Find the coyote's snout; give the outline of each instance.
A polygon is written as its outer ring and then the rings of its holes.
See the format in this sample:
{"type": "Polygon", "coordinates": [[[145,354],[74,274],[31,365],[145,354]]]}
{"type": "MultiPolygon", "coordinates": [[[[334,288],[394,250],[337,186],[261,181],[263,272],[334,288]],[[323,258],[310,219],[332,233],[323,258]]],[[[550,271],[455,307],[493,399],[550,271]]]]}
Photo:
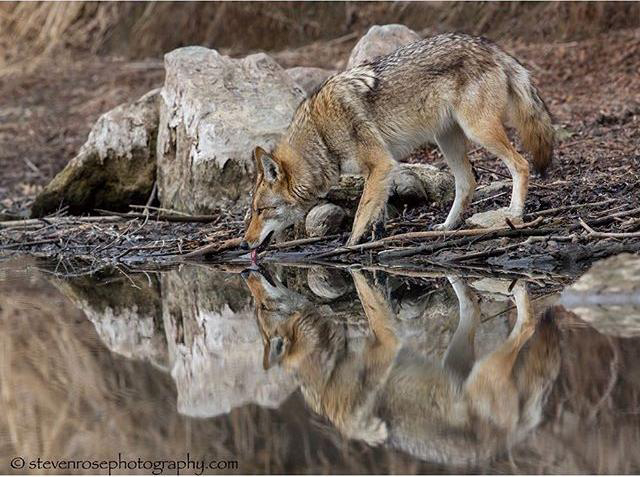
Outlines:
{"type": "Polygon", "coordinates": [[[256,148],[255,156],[257,175],[251,210],[251,220],[245,235],[246,246],[258,248],[267,238],[297,221],[337,182],[343,164],[354,159],[360,164],[366,180],[348,244],[357,244],[373,225],[383,218],[390,180],[396,161],[426,142],[436,142],[455,178],[455,200],[445,221],[438,228],[451,229],[459,224],[475,190],[475,181],[471,165],[467,157],[467,139],[485,148],[504,162],[514,180],[510,205],[498,216],[520,219],[523,215],[529,180],[529,165],[509,141],[505,131],[505,124],[515,126],[538,171],[543,172],[551,161],[554,135],[550,115],[530,79],[529,72],[515,59],[488,40],[461,34],[443,34],[419,41],[329,78],[317,91],[300,104],[284,137],[271,153],[256,148]]]}

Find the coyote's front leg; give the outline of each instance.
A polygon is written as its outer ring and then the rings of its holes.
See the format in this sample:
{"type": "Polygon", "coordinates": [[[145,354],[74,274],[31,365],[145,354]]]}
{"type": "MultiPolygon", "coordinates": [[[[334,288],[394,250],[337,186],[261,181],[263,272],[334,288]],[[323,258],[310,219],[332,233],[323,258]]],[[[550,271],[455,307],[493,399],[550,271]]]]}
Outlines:
{"type": "Polygon", "coordinates": [[[381,347],[387,350],[389,353],[381,353],[388,357],[395,354],[399,342],[393,329],[392,323],[394,316],[392,309],[383,292],[369,282],[362,272],[356,271],[352,271],[351,273],[357,293],[367,318],[375,340],[374,347],[381,347]]]}
{"type": "Polygon", "coordinates": [[[396,163],[387,152],[381,149],[377,149],[373,151],[369,151],[361,155],[360,161],[368,170],[368,174],[366,178],[362,195],[359,202],[355,216],[351,234],[346,245],[350,246],[358,244],[369,228],[377,221],[381,219],[387,202],[392,172],[396,163]]]}
{"type": "Polygon", "coordinates": [[[352,436],[363,439],[371,445],[377,445],[385,441],[388,436],[387,424],[380,417],[375,414],[375,405],[378,392],[385,385],[399,349],[400,344],[393,328],[393,311],[383,292],[370,282],[361,272],[351,271],[357,292],[373,335],[364,350],[364,363],[363,376],[372,384],[365,399],[360,401],[358,405],[354,410],[349,428],[352,430],[352,436]]]}

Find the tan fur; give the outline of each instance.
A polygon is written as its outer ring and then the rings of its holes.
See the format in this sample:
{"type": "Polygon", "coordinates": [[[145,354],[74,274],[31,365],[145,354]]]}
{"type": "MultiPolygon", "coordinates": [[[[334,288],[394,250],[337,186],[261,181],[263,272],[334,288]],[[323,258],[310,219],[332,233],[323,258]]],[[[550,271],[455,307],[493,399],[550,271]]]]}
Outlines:
{"type": "Polygon", "coordinates": [[[386,444],[430,461],[459,465],[472,465],[488,459],[518,442],[540,423],[544,401],[560,369],[557,330],[552,322],[541,323],[537,332],[528,295],[523,284],[516,284],[513,293],[517,309],[517,322],[505,342],[478,362],[475,358],[472,343],[480,319],[480,310],[477,299],[469,287],[459,278],[450,279],[460,304],[460,322],[441,364],[426,360],[414,349],[405,345],[396,337],[393,324],[395,317],[383,293],[360,272],[351,273],[371,330],[371,338],[361,345],[345,337],[344,328],[327,319],[326,312],[279,284],[271,285],[257,272],[252,272],[247,281],[255,300],[258,320],[265,344],[265,367],[280,365],[296,373],[305,399],[313,410],[325,417],[345,436],[365,441],[371,445],[386,444]],[[276,356],[268,347],[273,343],[285,343],[282,353],[276,356]]]}
{"type": "Polygon", "coordinates": [[[516,127],[538,170],[543,171],[551,160],[553,133],[550,116],[531,81],[527,70],[514,59],[488,40],[461,34],[445,34],[432,37],[403,47],[392,53],[333,76],[299,106],[284,137],[270,154],[257,150],[257,176],[252,205],[252,220],[244,240],[252,248],[258,247],[270,232],[278,232],[301,218],[336,183],[343,166],[354,159],[359,163],[366,180],[348,244],[352,245],[361,241],[371,227],[383,219],[389,184],[397,160],[429,141],[437,143],[456,179],[456,197],[446,221],[437,228],[450,229],[460,224],[465,209],[471,201],[475,187],[471,166],[466,155],[467,139],[485,148],[503,161],[514,179],[511,203],[505,215],[522,218],[529,180],[529,164],[509,142],[503,126],[508,123],[516,127]],[[260,217],[259,210],[266,206],[274,206],[270,222],[260,217]],[[268,177],[263,173],[265,164],[273,173],[268,177]]]}

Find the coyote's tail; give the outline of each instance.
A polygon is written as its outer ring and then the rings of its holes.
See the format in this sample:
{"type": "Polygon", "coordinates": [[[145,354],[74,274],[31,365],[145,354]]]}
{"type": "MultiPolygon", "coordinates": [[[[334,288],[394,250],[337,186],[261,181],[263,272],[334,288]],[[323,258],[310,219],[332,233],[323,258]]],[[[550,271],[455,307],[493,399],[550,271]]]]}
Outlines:
{"type": "Polygon", "coordinates": [[[529,75],[525,68],[514,60],[510,65],[508,78],[510,89],[511,113],[511,121],[517,130],[525,147],[532,155],[534,169],[543,176],[551,162],[553,153],[554,131],[550,114],[545,104],[539,95],[537,90],[530,80],[529,75]]]}

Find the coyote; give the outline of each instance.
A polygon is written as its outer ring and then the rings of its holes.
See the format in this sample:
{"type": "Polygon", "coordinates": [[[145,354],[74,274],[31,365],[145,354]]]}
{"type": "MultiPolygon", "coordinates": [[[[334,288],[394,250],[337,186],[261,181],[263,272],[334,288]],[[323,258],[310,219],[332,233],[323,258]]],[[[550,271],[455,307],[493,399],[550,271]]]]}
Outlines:
{"type": "Polygon", "coordinates": [[[441,363],[433,362],[423,357],[418,351],[401,343],[394,332],[392,311],[386,296],[360,272],[351,273],[372,334],[364,345],[347,338],[344,327],[328,319],[325,313],[302,296],[285,288],[282,284],[254,270],[245,273],[245,279],[255,300],[257,318],[264,344],[264,368],[280,365],[296,373],[305,400],[314,412],[327,418],[343,435],[375,445],[383,444],[409,453],[421,459],[450,465],[471,466],[489,459],[520,441],[541,422],[544,403],[559,372],[560,361],[558,332],[553,320],[542,320],[537,327],[525,286],[519,282],[514,288],[513,295],[517,310],[517,321],[508,338],[495,350],[480,360],[475,361],[473,341],[480,316],[478,300],[461,278],[448,278],[459,301],[459,323],[441,363]]]}
{"type": "Polygon", "coordinates": [[[455,199],[446,220],[435,228],[450,229],[458,226],[475,190],[475,177],[466,153],[466,138],[482,146],[502,160],[509,169],[513,182],[510,206],[499,215],[518,219],[522,217],[529,179],[528,163],[509,142],[504,125],[514,125],[526,148],[532,154],[534,167],[542,174],[551,161],[554,135],[549,112],[530,79],[528,71],[516,60],[487,39],[456,33],[435,36],[402,47],[394,52],[330,77],[312,94],[300,104],[285,135],[270,154],[258,146],[254,152],[257,172],[251,207],[251,219],[245,234],[243,248],[263,248],[272,235],[301,220],[307,211],[321,199],[336,182],[346,161],[355,159],[365,173],[365,186],[356,212],[348,246],[359,243],[371,227],[383,219],[390,181],[398,160],[426,142],[436,142],[455,178],[455,199]]]}

